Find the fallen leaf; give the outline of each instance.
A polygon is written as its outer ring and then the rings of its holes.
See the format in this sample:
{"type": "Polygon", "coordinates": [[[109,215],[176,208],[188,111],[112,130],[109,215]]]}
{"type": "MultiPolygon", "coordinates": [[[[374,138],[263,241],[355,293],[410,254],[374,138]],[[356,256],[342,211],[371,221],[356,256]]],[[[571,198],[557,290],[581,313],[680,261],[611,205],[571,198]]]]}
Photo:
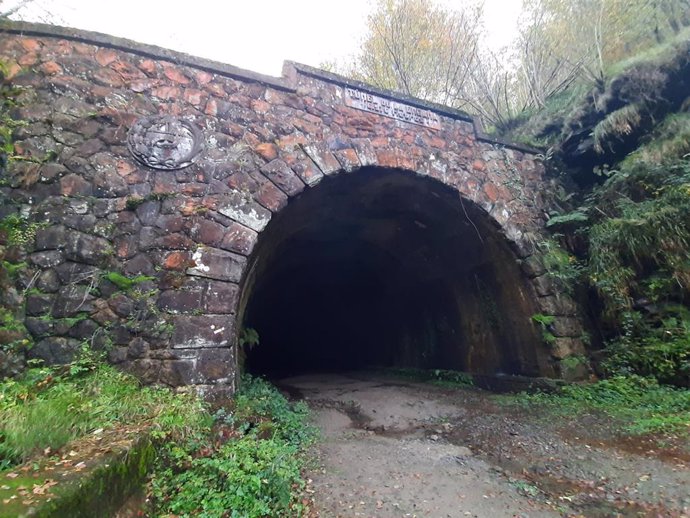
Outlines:
{"type": "Polygon", "coordinates": [[[13,479],[18,477],[19,475],[17,473],[11,472],[11,473],[6,474],[7,478],[13,479]]]}

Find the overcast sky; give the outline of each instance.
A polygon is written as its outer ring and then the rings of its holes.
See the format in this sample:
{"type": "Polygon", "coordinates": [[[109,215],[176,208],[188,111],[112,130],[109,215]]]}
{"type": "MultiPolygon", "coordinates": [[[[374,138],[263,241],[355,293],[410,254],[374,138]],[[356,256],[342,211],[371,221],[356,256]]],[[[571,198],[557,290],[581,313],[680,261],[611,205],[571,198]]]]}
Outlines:
{"type": "MultiPolygon", "coordinates": [[[[189,53],[265,74],[280,76],[283,60],[290,60],[316,66],[326,61],[346,60],[355,53],[364,35],[366,20],[376,2],[372,0],[117,0],[108,1],[87,0],[32,0],[19,14],[23,19],[53,23],[110,34],[189,53]]],[[[514,33],[521,0],[485,0],[486,24],[492,45],[497,47],[508,42],[514,33]]],[[[15,2],[21,0],[4,0],[3,9],[15,2]]],[[[444,0],[450,6],[463,0],[444,0]]]]}

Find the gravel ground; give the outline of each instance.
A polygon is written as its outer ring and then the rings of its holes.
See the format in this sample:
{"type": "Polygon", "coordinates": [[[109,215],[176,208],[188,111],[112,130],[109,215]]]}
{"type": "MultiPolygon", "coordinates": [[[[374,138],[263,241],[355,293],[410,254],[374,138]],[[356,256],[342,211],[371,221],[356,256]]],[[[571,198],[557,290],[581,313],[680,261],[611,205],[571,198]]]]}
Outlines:
{"type": "Polygon", "coordinates": [[[515,407],[498,404],[494,395],[478,389],[450,389],[363,373],[343,375],[313,375],[284,379],[278,383],[292,395],[303,398],[314,411],[315,420],[323,435],[317,447],[317,465],[309,473],[318,515],[324,517],[606,517],[690,517],[690,456],[686,444],[661,450],[652,439],[633,439],[618,436],[605,416],[587,415],[570,419],[550,416],[546,411],[526,412],[515,407]]]}

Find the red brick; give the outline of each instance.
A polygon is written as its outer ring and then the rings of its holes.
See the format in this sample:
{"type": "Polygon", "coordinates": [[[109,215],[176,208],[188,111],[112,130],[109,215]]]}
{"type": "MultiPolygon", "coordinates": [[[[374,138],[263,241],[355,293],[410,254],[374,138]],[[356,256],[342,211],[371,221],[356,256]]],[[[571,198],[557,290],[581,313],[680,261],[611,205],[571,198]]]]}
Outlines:
{"type": "Polygon", "coordinates": [[[191,252],[176,251],[170,253],[164,258],[163,265],[164,268],[170,270],[176,270],[180,271],[194,265],[194,262],[191,257],[191,252]]]}
{"type": "Polygon", "coordinates": [[[39,41],[35,39],[26,38],[21,40],[21,44],[23,48],[27,51],[31,52],[35,52],[39,51],[42,47],[42,45],[39,41]]]}
{"type": "Polygon", "coordinates": [[[478,160],[474,160],[472,164],[472,168],[477,171],[484,171],[485,169],[485,165],[484,161],[477,159],[478,160]]]}
{"type": "Polygon", "coordinates": [[[191,82],[190,78],[185,75],[182,71],[177,68],[169,67],[164,70],[164,75],[169,79],[174,82],[179,84],[186,85],[191,82]]]}
{"type": "Polygon", "coordinates": [[[275,145],[270,143],[261,143],[254,148],[254,151],[262,157],[265,161],[269,162],[277,158],[278,154],[277,149],[275,145]]]}
{"type": "Polygon", "coordinates": [[[156,64],[153,60],[149,59],[143,59],[139,64],[139,69],[146,73],[146,74],[151,75],[155,73],[157,69],[157,65],[156,64]]]}
{"type": "Polygon", "coordinates": [[[62,67],[53,61],[48,61],[41,66],[41,71],[48,75],[53,75],[58,74],[62,72],[62,67]]]}
{"type": "Polygon", "coordinates": [[[100,49],[96,52],[95,57],[96,61],[102,66],[106,66],[115,61],[118,57],[117,53],[111,49],[100,49]]]}
{"type": "Polygon", "coordinates": [[[162,86],[156,88],[152,90],[152,95],[161,99],[166,99],[164,100],[173,99],[179,99],[181,96],[181,90],[176,87],[162,86]]]}

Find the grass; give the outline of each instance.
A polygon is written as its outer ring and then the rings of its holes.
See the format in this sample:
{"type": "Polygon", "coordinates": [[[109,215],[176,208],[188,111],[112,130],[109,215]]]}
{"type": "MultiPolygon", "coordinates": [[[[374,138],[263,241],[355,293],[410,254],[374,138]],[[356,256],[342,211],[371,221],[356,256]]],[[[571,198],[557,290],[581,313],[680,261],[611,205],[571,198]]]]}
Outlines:
{"type": "Polygon", "coordinates": [[[308,423],[309,411],[304,402],[290,403],[270,384],[260,379],[244,377],[241,390],[230,407],[212,414],[199,398],[191,394],[175,393],[166,388],[142,387],[135,378],[110,366],[85,359],[74,364],[58,368],[32,368],[20,378],[0,383],[0,469],[38,460],[42,456],[51,455],[74,439],[99,429],[140,423],[152,426],[152,434],[161,444],[157,465],[148,487],[152,502],[150,516],[253,517],[299,517],[308,513],[309,500],[301,498],[306,484],[302,477],[307,447],[316,439],[316,430],[308,423]]]}
{"type": "Polygon", "coordinates": [[[613,78],[636,66],[645,63],[664,63],[676,53],[678,49],[677,46],[687,42],[690,38],[690,28],[685,28],[676,35],[662,44],[652,46],[645,50],[637,52],[630,57],[617,62],[607,67],[606,72],[606,77],[613,78]]]}
{"type": "Polygon", "coordinates": [[[298,517],[307,514],[309,503],[301,497],[305,484],[301,474],[306,458],[305,453],[307,446],[316,438],[315,431],[308,423],[309,411],[304,403],[291,404],[273,386],[261,379],[245,376],[232,409],[217,411],[212,429],[200,430],[182,442],[170,442],[165,448],[151,482],[153,506],[152,515],[185,517],[196,516],[207,517],[298,517]]]}
{"type": "Polygon", "coordinates": [[[201,403],[190,396],[177,395],[164,388],[142,387],[134,377],[118,371],[112,367],[94,362],[83,361],[63,368],[34,368],[27,371],[21,378],[4,380],[0,385],[0,469],[8,468],[61,448],[70,441],[100,428],[104,429],[118,425],[149,422],[156,430],[169,432],[173,431],[183,433],[186,428],[192,426],[200,419],[201,403]]]}
{"type": "Polygon", "coordinates": [[[544,408],[561,415],[573,416],[593,410],[599,411],[620,422],[624,432],[633,435],[640,435],[652,433],[672,433],[686,436],[690,434],[690,390],[660,385],[654,380],[637,376],[619,376],[589,384],[564,386],[559,393],[551,394],[540,393],[536,394],[523,393],[513,396],[501,396],[500,401],[508,404],[522,406],[526,408],[544,408]]]}
{"type": "Polygon", "coordinates": [[[459,387],[466,387],[474,385],[473,380],[470,374],[458,371],[439,369],[401,368],[388,368],[381,371],[382,373],[387,374],[417,382],[427,382],[436,385],[450,388],[459,387]]]}
{"type": "Polygon", "coordinates": [[[668,115],[645,140],[642,145],[622,161],[619,167],[624,171],[642,167],[654,167],[680,159],[687,158],[690,153],[690,113],[681,112],[668,115]]]}

